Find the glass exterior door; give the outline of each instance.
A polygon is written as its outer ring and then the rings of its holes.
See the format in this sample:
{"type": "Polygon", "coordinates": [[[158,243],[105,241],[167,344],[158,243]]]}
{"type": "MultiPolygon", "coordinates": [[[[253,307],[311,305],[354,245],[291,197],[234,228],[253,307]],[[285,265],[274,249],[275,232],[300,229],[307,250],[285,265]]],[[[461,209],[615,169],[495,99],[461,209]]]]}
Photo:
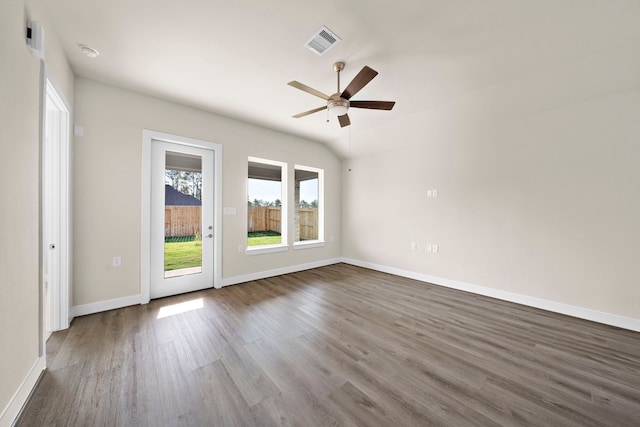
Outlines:
{"type": "Polygon", "coordinates": [[[161,141],[152,141],[151,243],[151,298],[155,298],[198,290],[213,286],[213,182],[214,154],[212,150],[161,141]]]}

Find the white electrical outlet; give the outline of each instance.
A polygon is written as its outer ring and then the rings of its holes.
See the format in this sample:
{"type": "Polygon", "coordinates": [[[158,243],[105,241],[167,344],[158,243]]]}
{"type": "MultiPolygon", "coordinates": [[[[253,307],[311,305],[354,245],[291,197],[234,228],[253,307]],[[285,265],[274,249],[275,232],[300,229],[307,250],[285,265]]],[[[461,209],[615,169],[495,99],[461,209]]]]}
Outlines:
{"type": "Polygon", "coordinates": [[[244,247],[241,243],[239,246],[238,244],[238,252],[241,253],[244,251],[244,247]]]}
{"type": "Polygon", "coordinates": [[[122,260],[120,256],[115,256],[114,258],[113,256],[112,263],[113,267],[120,267],[122,264],[122,260]]]}

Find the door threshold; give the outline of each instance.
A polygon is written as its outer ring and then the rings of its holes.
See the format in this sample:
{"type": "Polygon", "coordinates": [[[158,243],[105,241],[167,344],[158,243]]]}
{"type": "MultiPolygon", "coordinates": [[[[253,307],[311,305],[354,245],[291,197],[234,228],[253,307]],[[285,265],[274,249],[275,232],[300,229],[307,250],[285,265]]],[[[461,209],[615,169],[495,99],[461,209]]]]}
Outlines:
{"type": "Polygon", "coordinates": [[[165,271],[164,276],[165,279],[168,278],[183,276],[187,275],[196,274],[202,273],[202,267],[192,267],[188,268],[185,268],[167,271],[165,271]]]}

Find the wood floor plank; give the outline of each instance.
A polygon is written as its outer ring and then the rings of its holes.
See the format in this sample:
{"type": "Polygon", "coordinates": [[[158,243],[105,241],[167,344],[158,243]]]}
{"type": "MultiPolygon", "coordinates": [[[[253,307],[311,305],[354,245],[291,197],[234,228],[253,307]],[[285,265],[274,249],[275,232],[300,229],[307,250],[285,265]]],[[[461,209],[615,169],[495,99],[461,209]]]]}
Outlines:
{"type": "Polygon", "coordinates": [[[390,417],[395,421],[391,425],[412,426],[447,425],[447,420],[442,418],[437,412],[416,403],[414,399],[406,399],[394,389],[390,389],[386,384],[394,382],[394,366],[388,367],[378,374],[373,374],[362,364],[362,360],[355,362],[341,344],[341,338],[336,338],[331,335],[313,334],[309,334],[300,338],[311,350],[322,354],[326,363],[333,367],[336,372],[340,372],[348,378],[351,383],[368,396],[390,417]]]}
{"type": "Polygon", "coordinates": [[[250,411],[250,407],[246,404],[234,382],[221,361],[219,360],[208,365],[199,368],[194,371],[195,380],[203,400],[205,409],[213,426],[251,426],[256,424],[250,411]]]}
{"type": "Polygon", "coordinates": [[[393,421],[380,406],[350,382],[347,382],[333,392],[328,397],[332,415],[344,425],[381,427],[393,425],[393,421]]]}
{"type": "Polygon", "coordinates": [[[338,422],[324,403],[303,389],[298,391],[284,391],[269,397],[251,408],[254,419],[258,420],[258,424],[262,426],[294,426],[299,427],[316,426],[320,427],[329,426],[339,426],[338,422]]]}
{"type": "Polygon", "coordinates": [[[196,386],[193,374],[189,367],[188,360],[177,340],[169,343],[158,345],[154,350],[154,357],[158,382],[158,390],[160,397],[165,425],[186,426],[195,426],[212,425],[204,406],[202,397],[196,386]]]}
{"type": "Polygon", "coordinates": [[[124,426],[216,426],[220,425],[301,426],[496,426],[640,426],[640,333],[633,332],[344,264],[338,264],[214,290],[208,290],[151,301],[147,304],[75,318],[69,330],[53,333],[47,346],[47,368],[16,425],[21,426],[119,425],[124,426]],[[202,302],[202,308],[165,317],[160,315],[162,308],[196,299],[202,302]]]}
{"type": "Polygon", "coordinates": [[[120,372],[124,379],[118,395],[121,409],[118,424],[125,426],[160,426],[164,425],[162,405],[160,397],[154,357],[152,348],[142,333],[138,332],[134,336],[133,344],[129,348],[129,352],[120,372]]]}
{"type": "MultiPolygon", "coordinates": [[[[295,349],[295,340],[288,340],[284,339],[270,345],[263,339],[247,345],[247,349],[252,355],[259,365],[273,380],[281,392],[276,395],[271,396],[255,406],[254,413],[261,410],[273,415],[273,408],[291,407],[304,414],[309,415],[307,407],[313,408],[314,425],[335,425],[335,419],[325,407],[325,398],[346,381],[333,375],[326,368],[322,369],[314,365],[313,361],[306,357],[303,352],[295,349]],[[285,351],[279,350],[280,345],[285,351]]],[[[296,415],[287,421],[297,425],[307,425],[304,423],[298,424],[300,417],[294,412],[289,415],[296,415]]]]}
{"type": "Polygon", "coordinates": [[[233,380],[235,385],[244,398],[246,403],[251,407],[268,397],[278,393],[279,389],[268,376],[259,366],[242,344],[235,342],[231,342],[221,349],[222,356],[221,360],[226,369],[233,380]]]}
{"type": "Polygon", "coordinates": [[[25,408],[23,414],[16,424],[19,426],[38,426],[61,425],[73,425],[69,422],[74,415],[70,408],[78,398],[78,386],[81,376],[81,372],[76,365],[72,366],[46,371],[38,384],[36,389],[25,408]]]}
{"type": "Polygon", "coordinates": [[[186,313],[183,315],[171,317],[175,327],[178,331],[176,335],[182,346],[186,355],[189,360],[190,368],[195,369],[209,364],[220,359],[221,355],[221,348],[224,342],[217,332],[213,330],[210,323],[191,313],[186,313]]]}

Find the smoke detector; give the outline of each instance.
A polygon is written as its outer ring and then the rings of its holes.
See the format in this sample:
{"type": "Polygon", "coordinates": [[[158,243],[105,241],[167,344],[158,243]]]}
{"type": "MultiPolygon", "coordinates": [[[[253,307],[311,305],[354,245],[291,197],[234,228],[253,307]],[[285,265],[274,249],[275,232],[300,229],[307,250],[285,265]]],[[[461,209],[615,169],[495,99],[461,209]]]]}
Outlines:
{"type": "Polygon", "coordinates": [[[86,45],[82,44],[78,44],[79,47],[82,53],[86,56],[90,58],[94,58],[98,56],[99,52],[95,49],[86,45]]]}
{"type": "Polygon", "coordinates": [[[306,42],[305,46],[319,56],[323,55],[323,54],[341,40],[339,37],[325,26],[323,26],[306,42]]]}

